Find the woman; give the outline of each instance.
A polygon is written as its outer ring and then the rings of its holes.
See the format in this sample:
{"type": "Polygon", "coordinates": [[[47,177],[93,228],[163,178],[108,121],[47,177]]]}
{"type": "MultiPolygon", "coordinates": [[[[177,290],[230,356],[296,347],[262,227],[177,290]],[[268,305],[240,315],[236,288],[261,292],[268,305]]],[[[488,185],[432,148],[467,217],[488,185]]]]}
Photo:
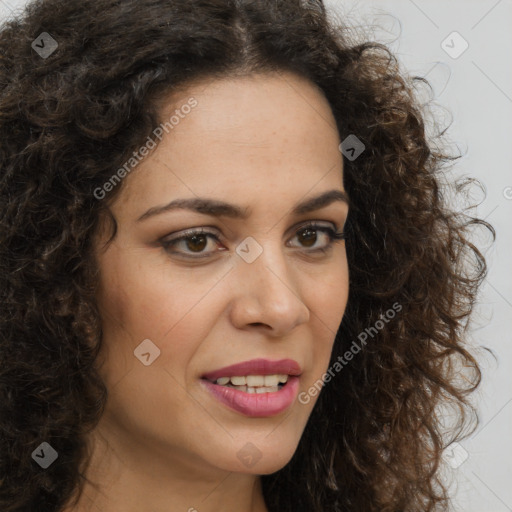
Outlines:
{"type": "Polygon", "coordinates": [[[464,330],[486,271],[484,256],[469,242],[469,227],[489,224],[450,209],[442,197],[442,166],[453,157],[433,149],[426,138],[422,111],[394,57],[381,44],[351,40],[345,28],[329,20],[321,1],[137,0],[49,0],[29,5],[23,17],[3,25],[1,32],[1,317],[0,374],[1,420],[0,509],[7,512],[154,511],[445,511],[450,500],[438,473],[443,450],[475,420],[467,395],[480,384],[479,365],[464,343],[464,330]],[[456,409],[458,424],[442,428],[440,409],[456,409]],[[457,364],[472,370],[461,381],[457,364]]]}

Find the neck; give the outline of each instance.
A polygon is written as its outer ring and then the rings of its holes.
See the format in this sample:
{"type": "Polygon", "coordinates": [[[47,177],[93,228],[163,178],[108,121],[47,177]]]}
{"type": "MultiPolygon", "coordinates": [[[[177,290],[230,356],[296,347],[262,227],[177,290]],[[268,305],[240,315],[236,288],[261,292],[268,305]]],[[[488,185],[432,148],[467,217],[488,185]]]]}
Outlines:
{"type": "Polygon", "coordinates": [[[119,510],[126,512],[140,512],[140,510],[150,510],[154,512],[233,512],[268,512],[263,498],[260,475],[230,472],[211,466],[200,458],[192,460],[191,453],[174,448],[171,453],[163,453],[160,445],[152,445],[151,441],[145,440],[137,444],[123,442],[123,436],[112,436],[107,440],[98,429],[91,440],[91,458],[86,473],[87,480],[84,485],[83,491],[75,506],[68,504],[61,512],[111,512],[119,510]]]}

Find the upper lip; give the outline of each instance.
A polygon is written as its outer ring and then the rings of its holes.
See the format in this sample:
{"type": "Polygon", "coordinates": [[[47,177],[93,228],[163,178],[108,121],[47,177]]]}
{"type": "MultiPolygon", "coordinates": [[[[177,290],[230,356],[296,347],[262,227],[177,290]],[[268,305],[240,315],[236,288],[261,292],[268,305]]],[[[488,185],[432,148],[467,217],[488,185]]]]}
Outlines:
{"type": "Polygon", "coordinates": [[[299,375],[303,372],[300,366],[295,360],[289,359],[283,359],[275,361],[261,358],[242,362],[221,368],[204,374],[202,378],[214,381],[219,378],[224,377],[255,375],[272,375],[276,374],[299,375]]]}

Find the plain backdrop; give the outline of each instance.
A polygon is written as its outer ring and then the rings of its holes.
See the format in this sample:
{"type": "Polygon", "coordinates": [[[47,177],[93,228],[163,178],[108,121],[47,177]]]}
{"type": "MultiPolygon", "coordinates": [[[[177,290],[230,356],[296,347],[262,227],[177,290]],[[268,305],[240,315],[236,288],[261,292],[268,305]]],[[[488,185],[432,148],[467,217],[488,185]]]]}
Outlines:
{"type": "MultiPolygon", "coordinates": [[[[512,36],[510,25],[512,18],[512,0],[327,0],[326,5],[330,11],[389,47],[397,56],[406,73],[427,78],[432,86],[436,103],[449,111],[436,110],[434,119],[442,128],[452,122],[447,134],[449,139],[464,156],[458,160],[452,172],[460,176],[474,177],[484,185],[486,194],[475,192],[475,200],[482,201],[475,214],[491,223],[497,231],[497,240],[492,246],[486,237],[478,242],[489,263],[489,274],[481,293],[478,308],[472,324],[471,344],[492,348],[498,361],[482,352],[480,361],[484,369],[484,380],[475,397],[480,413],[480,427],[450,455],[452,463],[445,479],[451,483],[455,509],[466,512],[506,512],[512,510],[512,317],[512,36]]],[[[0,0],[0,20],[7,18],[25,4],[27,0],[0,0]]]]}
{"type": "Polygon", "coordinates": [[[493,225],[497,233],[496,242],[491,246],[489,238],[480,240],[479,245],[487,259],[489,267],[488,277],[482,289],[471,332],[471,341],[474,346],[487,346],[495,352],[497,360],[478,351],[484,371],[483,383],[474,397],[479,409],[480,425],[472,436],[461,442],[446,481],[452,482],[455,509],[466,512],[512,512],[512,260],[512,117],[512,1],[508,0],[346,0],[328,0],[327,5],[349,23],[374,35],[375,40],[386,43],[396,54],[405,71],[410,75],[425,77],[432,85],[435,103],[449,111],[437,110],[436,122],[443,128],[452,122],[447,132],[448,139],[464,156],[457,161],[451,173],[476,178],[483,184],[485,193],[474,190],[474,200],[481,203],[475,213],[493,225]]]}

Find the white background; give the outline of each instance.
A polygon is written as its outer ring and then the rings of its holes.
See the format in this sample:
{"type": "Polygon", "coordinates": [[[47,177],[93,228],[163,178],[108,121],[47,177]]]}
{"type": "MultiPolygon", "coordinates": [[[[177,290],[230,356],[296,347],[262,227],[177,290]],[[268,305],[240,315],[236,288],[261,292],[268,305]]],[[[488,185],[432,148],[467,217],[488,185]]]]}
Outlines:
{"type": "MultiPolygon", "coordinates": [[[[469,457],[448,475],[453,483],[454,509],[466,512],[512,512],[512,260],[512,30],[512,1],[508,0],[346,0],[328,0],[326,4],[342,16],[342,20],[372,33],[377,41],[386,43],[397,55],[406,72],[412,75],[427,77],[434,90],[434,101],[450,112],[439,111],[438,123],[443,128],[453,121],[447,133],[450,143],[464,155],[454,166],[452,173],[477,178],[485,186],[486,196],[475,191],[475,199],[483,200],[476,212],[480,218],[484,218],[494,226],[497,232],[497,241],[491,247],[488,239],[479,241],[489,264],[489,274],[480,296],[478,309],[473,322],[472,345],[490,347],[495,353],[499,362],[479,351],[484,372],[483,383],[475,397],[480,413],[480,425],[473,435],[459,444],[469,457]],[[457,58],[451,58],[440,44],[455,30],[470,46],[457,58]]],[[[456,50],[460,44],[451,37],[447,43],[456,50]]]]}
{"type": "MultiPolygon", "coordinates": [[[[512,0],[325,0],[329,10],[340,14],[344,21],[370,33],[376,41],[386,43],[395,52],[407,73],[427,77],[434,90],[434,98],[437,104],[448,109],[448,115],[440,110],[435,120],[444,128],[450,121],[449,114],[453,115],[453,122],[448,131],[448,138],[465,156],[457,161],[453,172],[479,179],[485,187],[486,195],[476,213],[491,223],[497,231],[497,242],[492,246],[484,238],[480,242],[490,267],[488,278],[482,290],[472,330],[472,343],[489,347],[496,353],[498,362],[482,353],[480,361],[484,369],[484,382],[475,396],[480,413],[480,426],[472,436],[460,443],[461,449],[457,454],[459,463],[467,455],[466,459],[446,477],[453,482],[454,508],[466,512],[512,512],[512,261],[512,30],[512,0]],[[459,57],[451,58],[440,45],[454,31],[458,32],[469,46],[459,57]]],[[[0,20],[6,18],[25,4],[26,0],[0,0],[0,20]]],[[[456,52],[464,42],[452,36],[446,41],[456,52]]]]}

